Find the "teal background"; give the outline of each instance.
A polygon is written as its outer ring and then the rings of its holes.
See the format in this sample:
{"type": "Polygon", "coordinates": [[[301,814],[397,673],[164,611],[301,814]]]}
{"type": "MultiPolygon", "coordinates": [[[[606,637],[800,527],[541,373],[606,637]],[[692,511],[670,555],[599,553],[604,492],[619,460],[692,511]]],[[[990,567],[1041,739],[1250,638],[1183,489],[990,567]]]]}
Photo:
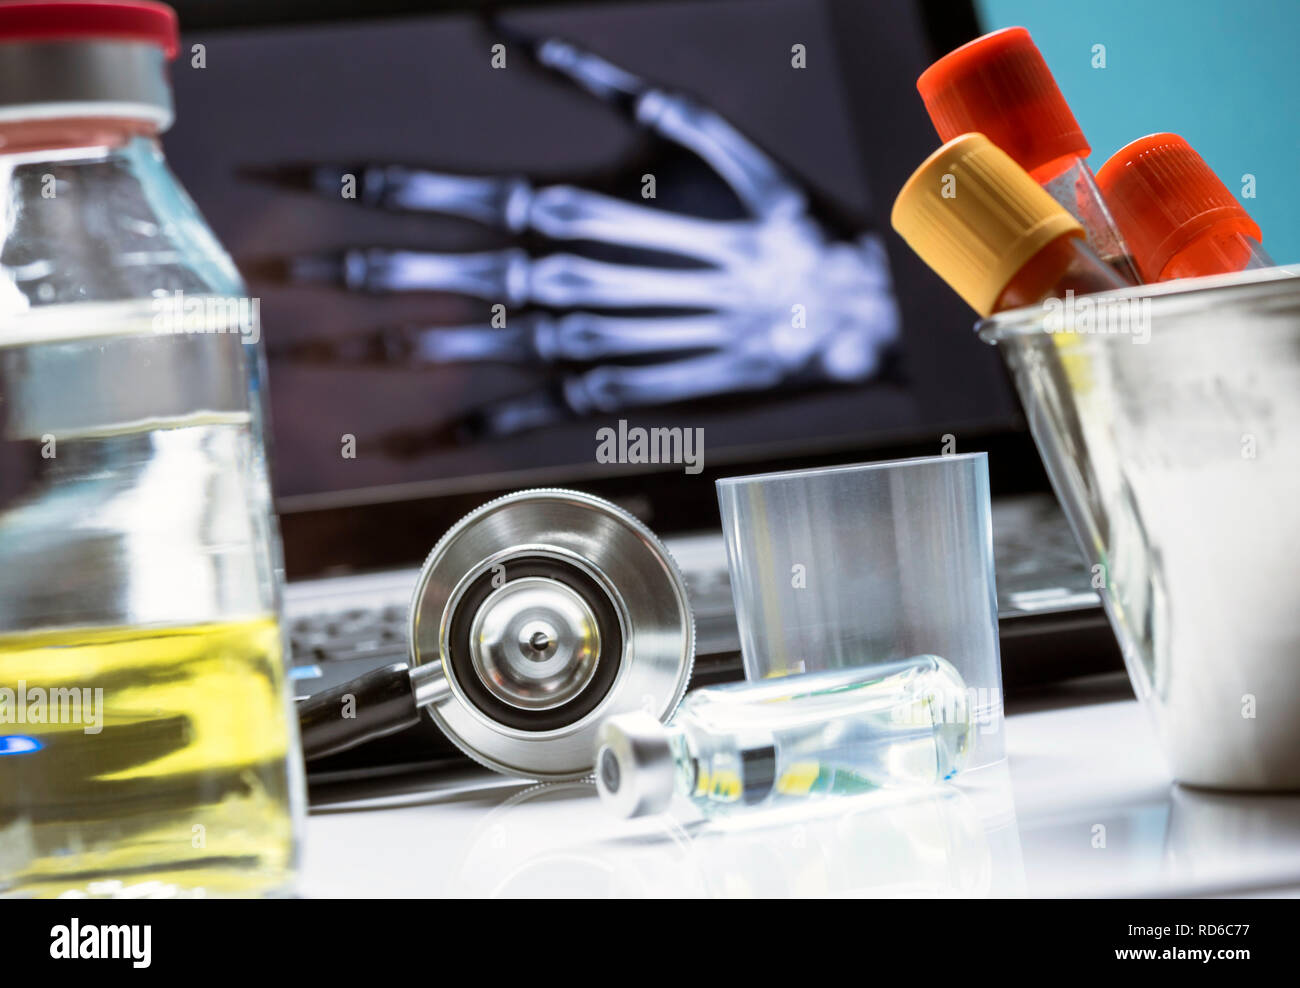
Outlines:
{"type": "Polygon", "coordinates": [[[1027,27],[1042,52],[1091,145],[1094,172],[1116,150],[1139,136],[1164,130],[1180,134],[1199,152],[1262,228],[1264,246],[1277,263],[1300,263],[1300,48],[1300,0],[978,0],[974,0],[984,31],[1015,25],[1027,27]],[[1094,44],[1105,44],[1106,68],[1092,68],[1094,44]],[[1242,198],[1243,175],[1255,175],[1255,198],[1242,198]]]}

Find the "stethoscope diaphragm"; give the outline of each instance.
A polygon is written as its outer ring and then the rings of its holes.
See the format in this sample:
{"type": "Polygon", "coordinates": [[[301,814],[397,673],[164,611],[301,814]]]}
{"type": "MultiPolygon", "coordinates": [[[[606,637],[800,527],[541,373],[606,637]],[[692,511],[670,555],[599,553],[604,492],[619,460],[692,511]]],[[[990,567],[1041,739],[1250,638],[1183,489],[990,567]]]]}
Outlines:
{"type": "Polygon", "coordinates": [[[591,774],[598,727],[608,715],[640,709],[666,721],[681,700],[692,671],[695,633],[683,579],[663,544],[633,516],[603,499],[565,489],[524,490],[485,504],[454,525],[435,546],[420,571],[410,609],[410,664],[381,670],[300,706],[306,756],[317,757],[408,725],[423,708],[457,747],[480,763],[506,774],[549,780],[575,779],[591,774]],[[353,728],[338,724],[332,705],[349,686],[357,708],[353,728]],[[365,707],[382,712],[391,724],[361,723],[365,707]]]}

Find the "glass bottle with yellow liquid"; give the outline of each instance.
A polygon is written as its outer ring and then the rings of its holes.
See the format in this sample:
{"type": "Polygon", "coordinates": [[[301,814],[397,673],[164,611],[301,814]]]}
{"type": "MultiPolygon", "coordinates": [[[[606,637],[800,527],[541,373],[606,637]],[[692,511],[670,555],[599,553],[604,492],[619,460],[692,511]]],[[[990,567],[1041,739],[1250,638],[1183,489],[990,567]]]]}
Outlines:
{"type": "Polygon", "coordinates": [[[176,15],[162,3],[54,3],[0,5],[0,896],[200,896],[284,894],[292,890],[302,798],[301,762],[278,621],[280,566],[264,445],[259,311],[228,258],[165,163],[157,137],[173,119],[165,63],[177,53],[176,15]]]}

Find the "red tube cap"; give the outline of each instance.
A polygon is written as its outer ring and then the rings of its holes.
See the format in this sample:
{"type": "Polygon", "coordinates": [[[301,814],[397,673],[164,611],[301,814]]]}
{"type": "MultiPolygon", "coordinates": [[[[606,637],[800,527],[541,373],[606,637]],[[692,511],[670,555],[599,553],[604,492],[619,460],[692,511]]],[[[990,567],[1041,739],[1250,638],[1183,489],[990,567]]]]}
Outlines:
{"type": "Polygon", "coordinates": [[[1175,256],[1195,238],[1210,230],[1223,234],[1240,233],[1259,242],[1261,230],[1209,166],[1183,138],[1169,132],[1142,137],[1116,152],[1097,172],[1097,183],[1118,227],[1127,242],[1145,281],[1156,281],[1175,256]]]}
{"type": "Polygon", "coordinates": [[[1035,43],[1024,27],[1011,27],[985,35],[951,52],[931,65],[917,80],[918,89],[942,142],[972,131],[984,134],[1038,180],[1036,170],[1066,156],[1086,157],[1091,149],[1035,43]]]}
{"type": "Polygon", "coordinates": [[[142,0],[18,0],[0,4],[0,43],[27,41],[110,40],[152,43],[162,48],[168,60],[175,58],[179,46],[177,17],[173,9],[165,4],[142,0]]]}

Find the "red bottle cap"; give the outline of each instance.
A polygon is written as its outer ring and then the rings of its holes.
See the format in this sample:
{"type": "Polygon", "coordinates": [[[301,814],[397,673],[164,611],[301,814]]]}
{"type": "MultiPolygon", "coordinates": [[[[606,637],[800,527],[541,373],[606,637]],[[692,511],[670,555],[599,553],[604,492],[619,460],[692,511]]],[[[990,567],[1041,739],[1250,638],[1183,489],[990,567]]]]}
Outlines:
{"type": "Polygon", "coordinates": [[[1156,281],[1179,252],[1201,234],[1212,231],[1226,235],[1238,233],[1258,241],[1262,238],[1258,226],[1204,160],[1179,135],[1164,133],[1142,137],[1116,152],[1097,173],[1098,186],[1146,281],[1156,281]]]}
{"type": "Polygon", "coordinates": [[[1036,174],[1037,170],[1067,156],[1087,157],[1091,149],[1042,56],[1025,27],[1013,27],[990,33],[957,49],[932,64],[917,80],[917,87],[943,143],[970,131],[983,133],[1037,179],[1049,177],[1036,174]]]}
{"type": "Polygon", "coordinates": [[[179,47],[177,18],[173,9],[165,4],[142,0],[17,0],[0,4],[0,43],[23,41],[112,40],[150,43],[162,48],[168,61],[176,56],[179,47]]]}

